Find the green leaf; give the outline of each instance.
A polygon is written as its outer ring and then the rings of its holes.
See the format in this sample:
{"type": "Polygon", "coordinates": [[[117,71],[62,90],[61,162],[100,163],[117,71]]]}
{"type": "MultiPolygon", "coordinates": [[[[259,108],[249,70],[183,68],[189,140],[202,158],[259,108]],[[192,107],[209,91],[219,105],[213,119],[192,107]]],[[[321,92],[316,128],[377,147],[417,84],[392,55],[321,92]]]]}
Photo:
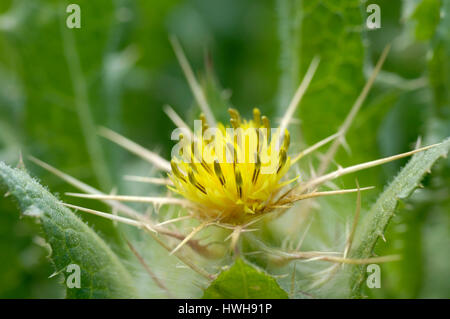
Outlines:
{"type": "MultiPolygon", "coordinates": [[[[364,80],[363,70],[365,58],[365,48],[363,44],[364,24],[363,12],[367,4],[360,1],[277,0],[276,5],[278,16],[278,30],[280,41],[280,78],[278,86],[278,115],[283,115],[309,65],[315,55],[321,59],[316,73],[299,106],[301,126],[290,126],[292,138],[310,145],[336,132],[348,113],[363,88],[364,80]]],[[[378,149],[372,146],[376,141],[371,124],[377,129],[380,123],[371,117],[370,124],[362,122],[360,128],[355,121],[352,131],[347,134],[347,140],[351,149],[366,148],[361,152],[354,152],[351,157],[343,152],[338,152],[336,160],[340,165],[351,165],[356,161],[367,161],[379,156],[378,149]]],[[[380,178],[379,167],[369,172],[362,172],[360,178],[361,183],[373,183],[380,178]]],[[[343,181],[353,183],[353,179],[343,177],[343,181]]]]}
{"type": "MultiPolygon", "coordinates": [[[[432,208],[428,205],[421,204],[414,201],[414,198],[421,197],[412,195],[411,198],[399,203],[395,215],[389,224],[384,234],[386,241],[378,241],[375,248],[376,254],[380,256],[387,255],[402,255],[401,261],[391,262],[381,264],[382,284],[383,289],[364,289],[364,295],[368,295],[371,298],[401,298],[414,299],[418,298],[423,285],[423,281],[425,276],[425,269],[423,259],[424,252],[423,237],[423,233],[426,221],[432,208]]],[[[426,191],[431,192],[428,188],[426,191]]]]}
{"type": "Polygon", "coordinates": [[[445,110],[450,104],[450,63],[449,59],[450,51],[450,1],[446,1],[442,3],[442,19],[437,27],[435,36],[432,40],[432,56],[429,62],[429,73],[430,83],[433,90],[435,103],[438,109],[440,115],[445,115],[445,110]]]}
{"type": "Polygon", "coordinates": [[[67,298],[128,298],[137,297],[133,288],[131,275],[107,244],[90,228],[84,223],[49,192],[23,170],[12,168],[0,161],[0,182],[5,185],[17,200],[21,209],[25,215],[36,217],[40,220],[46,238],[52,250],[51,258],[56,269],[56,273],[62,273],[66,278],[74,272],[66,272],[67,265],[76,264],[81,268],[80,288],[67,288],[67,298]]]}
{"type": "Polygon", "coordinates": [[[413,14],[412,18],[416,20],[417,22],[415,30],[415,35],[418,40],[428,40],[434,35],[436,28],[439,23],[440,19],[440,12],[441,0],[423,0],[416,8],[413,14]]]}
{"type": "Polygon", "coordinates": [[[278,92],[279,106],[278,111],[283,112],[286,108],[293,96],[299,82],[299,71],[300,53],[299,46],[301,27],[301,1],[295,0],[276,0],[276,6],[278,18],[278,32],[280,44],[280,63],[281,73],[280,75],[278,92]]]}
{"type": "MultiPolygon", "coordinates": [[[[354,258],[367,258],[372,257],[375,246],[379,238],[384,236],[384,233],[396,210],[399,200],[406,198],[417,188],[424,175],[431,170],[431,168],[438,158],[446,155],[450,148],[450,139],[446,139],[443,143],[426,151],[416,154],[401,171],[381,195],[372,207],[364,220],[355,237],[355,248],[351,255],[354,258]]],[[[351,295],[354,297],[361,297],[361,290],[365,277],[365,266],[355,266],[352,270],[351,295]]]]}
{"type": "Polygon", "coordinates": [[[300,69],[302,78],[313,57],[317,55],[321,58],[319,67],[299,107],[302,124],[302,131],[307,142],[311,144],[336,132],[362,89],[364,81],[363,73],[364,55],[364,49],[362,39],[362,32],[363,18],[361,12],[361,0],[327,1],[312,0],[310,1],[302,1],[300,8],[301,21],[299,45],[300,69]]]}
{"type": "Polygon", "coordinates": [[[287,299],[288,295],[284,290],[280,288],[278,284],[274,278],[257,269],[240,259],[238,259],[231,268],[221,273],[218,277],[205,291],[203,297],[205,299],[287,299]]]}

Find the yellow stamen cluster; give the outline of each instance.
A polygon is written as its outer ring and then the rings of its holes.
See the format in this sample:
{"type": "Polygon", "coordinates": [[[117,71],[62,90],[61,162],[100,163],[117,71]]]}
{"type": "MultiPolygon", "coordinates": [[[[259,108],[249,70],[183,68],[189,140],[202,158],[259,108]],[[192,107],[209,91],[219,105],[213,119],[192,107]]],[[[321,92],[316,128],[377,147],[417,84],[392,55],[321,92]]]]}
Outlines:
{"type": "Polygon", "coordinates": [[[254,120],[246,120],[241,118],[237,110],[229,109],[231,126],[226,127],[219,123],[217,128],[211,130],[202,115],[202,129],[200,133],[194,131],[193,142],[185,136],[180,136],[185,145],[179,153],[171,159],[172,170],[169,176],[175,186],[170,189],[180,194],[194,204],[196,213],[203,219],[218,219],[224,223],[239,224],[273,209],[271,206],[284,183],[280,181],[290,167],[290,159],[287,155],[289,144],[289,131],[285,131],[282,141],[277,131],[271,135],[270,123],[267,117],[261,115],[258,109],[253,110],[254,120]]]}

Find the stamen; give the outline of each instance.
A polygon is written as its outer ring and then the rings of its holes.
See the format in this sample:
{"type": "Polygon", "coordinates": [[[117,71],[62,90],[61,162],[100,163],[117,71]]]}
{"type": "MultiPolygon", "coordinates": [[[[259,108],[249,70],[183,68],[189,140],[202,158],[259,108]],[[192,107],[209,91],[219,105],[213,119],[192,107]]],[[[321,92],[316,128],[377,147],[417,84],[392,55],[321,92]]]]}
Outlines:
{"type": "Polygon", "coordinates": [[[242,198],[242,185],[243,183],[242,176],[238,168],[236,166],[235,171],[235,180],[239,197],[240,198],[242,198]]]}
{"type": "Polygon", "coordinates": [[[259,109],[258,108],[254,108],[253,111],[253,115],[256,129],[257,127],[258,129],[261,125],[261,113],[259,109]]]}
{"type": "Polygon", "coordinates": [[[203,158],[201,164],[204,169],[210,174],[212,174],[212,172],[209,166],[205,161],[203,158]]]}
{"type": "Polygon", "coordinates": [[[200,115],[200,119],[202,122],[202,131],[205,132],[209,127],[209,125],[208,124],[205,116],[204,113],[201,113],[200,115]]]}
{"type": "Polygon", "coordinates": [[[214,162],[214,169],[215,173],[222,185],[223,186],[225,186],[226,181],[223,174],[220,164],[216,159],[214,162]]]}
{"type": "Polygon", "coordinates": [[[259,128],[255,128],[255,131],[257,139],[257,145],[256,152],[259,153],[260,151],[260,130],[259,128]]]}
{"type": "Polygon", "coordinates": [[[191,163],[194,163],[194,159],[197,160],[196,156],[194,155],[196,154],[195,149],[195,142],[192,142],[191,145],[191,163]]]}
{"type": "Polygon", "coordinates": [[[261,164],[261,161],[259,156],[260,155],[256,154],[256,161],[254,170],[252,179],[252,183],[255,185],[260,173],[261,164]]]}
{"type": "Polygon", "coordinates": [[[189,179],[190,183],[203,193],[206,195],[207,195],[206,189],[199,183],[197,182],[195,178],[194,173],[193,171],[189,171],[188,174],[189,179]]]}
{"type": "Polygon", "coordinates": [[[198,170],[196,166],[192,161],[190,164],[189,162],[189,165],[192,171],[196,173],[197,174],[199,174],[198,170]]]}
{"type": "MultiPolygon", "coordinates": [[[[180,134],[179,139],[181,145],[183,145],[183,142],[182,142],[184,138],[184,135],[182,134],[180,134]]],[[[182,156],[184,155],[184,147],[181,147],[180,150],[179,155],[182,156]]]]}
{"type": "Polygon", "coordinates": [[[170,163],[172,169],[172,173],[179,179],[186,183],[186,180],[182,173],[179,171],[178,167],[174,161],[172,160],[170,163]]]}
{"type": "Polygon", "coordinates": [[[284,150],[288,150],[290,143],[290,134],[288,130],[286,129],[284,134],[283,147],[284,150]]]}
{"type": "Polygon", "coordinates": [[[266,129],[267,139],[268,140],[270,140],[271,134],[270,127],[270,123],[269,119],[265,116],[262,116],[263,127],[266,129]]]}
{"type": "Polygon", "coordinates": [[[228,111],[230,115],[231,118],[230,123],[232,124],[233,128],[235,128],[239,127],[241,123],[240,122],[240,116],[239,112],[236,109],[230,108],[229,107],[228,111]]]}
{"type": "Polygon", "coordinates": [[[230,152],[232,153],[233,159],[233,165],[235,165],[237,161],[237,152],[233,145],[231,143],[227,142],[227,144],[226,144],[229,151],[230,152]]]}
{"type": "Polygon", "coordinates": [[[196,153],[195,150],[195,143],[194,141],[191,145],[191,161],[190,166],[197,174],[198,172],[196,165],[194,163],[200,163],[205,170],[206,171],[210,174],[212,173],[211,170],[208,165],[203,158],[199,158],[196,153]]]}
{"type": "Polygon", "coordinates": [[[285,150],[283,149],[280,150],[279,161],[279,166],[277,170],[277,174],[279,173],[282,167],[283,167],[287,160],[287,155],[285,150]]]}

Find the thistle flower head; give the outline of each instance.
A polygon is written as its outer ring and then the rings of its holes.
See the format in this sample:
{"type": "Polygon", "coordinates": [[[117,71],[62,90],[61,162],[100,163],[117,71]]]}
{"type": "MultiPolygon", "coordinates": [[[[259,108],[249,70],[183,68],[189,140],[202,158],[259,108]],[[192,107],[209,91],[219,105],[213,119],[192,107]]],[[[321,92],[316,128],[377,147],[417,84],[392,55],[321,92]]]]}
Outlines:
{"type": "Polygon", "coordinates": [[[172,157],[169,176],[175,186],[169,188],[180,194],[194,204],[199,216],[208,219],[214,218],[226,223],[239,224],[273,209],[273,203],[279,191],[285,184],[280,181],[290,167],[290,159],[287,154],[289,146],[289,133],[286,129],[282,138],[278,131],[271,132],[270,123],[266,116],[261,116],[259,109],[254,108],[252,120],[242,119],[237,110],[230,109],[230,125],[226,126],[220,123],[214,128],[209,128],[204,116],[201,116],[201,129],[193,134],[192,138],[181,135],[181,151],[172,157]]]}
{"type": "MultiPolygon", "coordinates": [[[[101,200],[111,206],[115,211],[126,214],[128,218],[68,204],[66,206],[126,224],[146,229],[156,241],[194,270],[209,279],[215,277],[177,253],[186,243],[199,254],[208,257],[216,256],[207,246],[199,243],[194,237],[202,230],[212,225],[233,230],[225,240],[230,239],[230,250],[236,249],[241,232],[256,230],[247,228],[256,222],[259,217],[274,211],[279,216],[297,201],[328,196],[359,192],[373,187],[319,191],[319,187],[342,176],[409,156],[436,146],[431,145],[400,154],[327,172],[337,150],[345,141],[345,136],[387,55],[389,47],[385,49],[372,74],[339,130],[334,134],[296,153],[292,159],[288,156],[290,137],[287,128],[318,66],[319,58],[314,58],[287,108],[278,128],[271,130],[269,120],[254,108],[252,120],[242,119],[237,110],[230,109],[230,124],[226,126],[216,121],[202,89],[196,79],[178,42],[173,40],[174,49],[197,102],[204,114],[194,125],[194,132],[168,105],[164,110],[182,133],[178,135],[180,147],[174,147],[170,161],[124,137],[106,128],[99,129],[100,134],[153,164],[158,169],[167,173],[169,178],[130,176],[135,181],[166,185],[170,190],[185,198],[169,196],[152,196],[108,195],[36,159],[36,163],[59,176],[87,194],[66,193],[71,196],[101,200]],[[296,162],[331,142],[331,146],[322,158],[317,173],[312,166],[309,176],[302,171],[302,181],[297,185],[287,186],[298,179],[286,179],[287,172],[296,162]],[[161,205],[172,205],[180,207],[180,216],[159,222],[134,210],[121,202],[134,202],[154,204],[157,208],[161,205]],[[165,227],[165,225],[192,218],[200,220],[200,224],[187,235],[165,227]],[[153,232],[178,240],[178,244],[173,248],[161,241],[153,232]]],[[[282,260],[302,259],[361,264],[394,260],[388,256],[384,257],[354,260],[348,258],[359,214],[360,200],[358,200],[358,210],[341,258],[318,252],[311,252],[294,254],[288,253],[281,254],[282,260]]],[[[333,267],[329,272],[331,276],[337,268],[333,267]]]]}

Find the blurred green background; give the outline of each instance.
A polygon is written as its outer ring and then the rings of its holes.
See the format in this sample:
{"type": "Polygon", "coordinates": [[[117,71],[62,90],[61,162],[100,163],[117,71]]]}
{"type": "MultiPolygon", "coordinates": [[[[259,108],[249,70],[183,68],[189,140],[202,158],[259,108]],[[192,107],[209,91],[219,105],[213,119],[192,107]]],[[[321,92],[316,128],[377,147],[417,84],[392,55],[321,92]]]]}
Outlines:
{"type": "MultiPolygon", "coordinates": [[[[213,0],[80,0],[76,1],[44,0],[1,0],[0,5],[0,160],[16,166],[21,152],[28,170],[54,193],[62,193],[71,189],[58,179],[28,162],[26,158],[31,154],[71,175],[108,192],[113,188],[130,191],[132,186],[123,181],[122,175],[137,172],[150,174],[150,169],[133,156],[96,136],[97,126],[106,126],[167,157],[172,146],[170,134],[174,127],[163,112],[163,104],[169,104],[190,123],[199,113],[168,41],[169,35],[174,34],[179,38],[193,67],[205,88],[220,88],[219,97],[213,89],[206,91],[218,119],[227,120],[226,104],[232,105],[248,116],[253,107],[259,107],[276,122],[288,102],[313,56],[319,55],[322,61],[292,129],[301,139],[294,139],[293,148],[311,144],[333,133],[337,129],[361,90],[367,76],[386,44],[392,43],[392,49],[381,74],[347,137],[352,152],[339,151],[338,162],[344,166],[410,150],[420,135],[425,143],[437,142],[450,135],[449,109],[450,45],[450,0],[394,0],[372,1],[381,7],[381,29],[369,30],[365,27],[367,1],[213,0]],[[72,2],[81,5],[82,29],[69,29],[65,26],[66,6],[72,2]]],[[[371,297],[450,297],[450,235],[449,164],[442,161],[424,183],[427,189],[405,202],[389,230],[386,243],[377,248],[380,252],[401,253],[406,257],[401,262],[383,266],[383,284],[381,289],[366,292],[371,297]]],[[[48,252],[39,237],[39,227],[32,220],[21,219],[13,200],[1,199],[0,204],[0,298],[56,298],[65,295],[56,278],[48,279],[54,270],[46,258],[48,252]]],[[[361,185],[376,185],[379,192],[407,160],[390,164],[357,175],[361,185]]],[[[108,224],[98,218],[82,217],[104,236],[108,238],[108,224]]],[[[369,206],[375,200],[377,193],[364,195],[364,207],[369,206]]],[[[339,186],[354,186],[355,176],[341,180],[339,186]]],[[[336,211],[344,211],[350,202],[335,202],[336,211]]]]}

